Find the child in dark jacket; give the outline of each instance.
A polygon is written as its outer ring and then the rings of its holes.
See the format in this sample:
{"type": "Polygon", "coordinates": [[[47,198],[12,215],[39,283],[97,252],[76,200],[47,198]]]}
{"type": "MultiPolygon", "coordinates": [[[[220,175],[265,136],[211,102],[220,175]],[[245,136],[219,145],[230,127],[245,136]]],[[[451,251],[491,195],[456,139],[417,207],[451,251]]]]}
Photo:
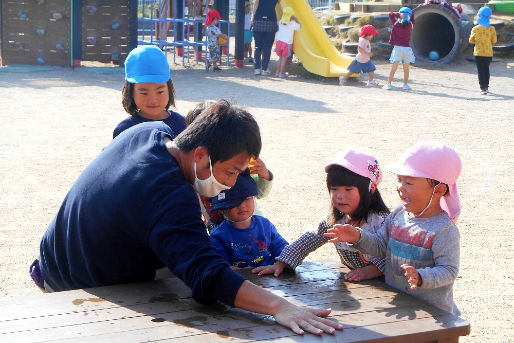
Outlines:
{"type": "Polygon", "coordinates": [[[232,266],[240,268],[250,266],[254,267],[273,264],[284,248],[288,243],[277,231],[274,225],[268,219],[254,214],[254,198],[257,194],[257,186],[248,169],[239,175],[235,184],[231,189],[223,191],[217,196],[212,198],[212,206],[211,211],[222,209],[225,220],[211,232],[211,239],[217,250],[232,266]]]}

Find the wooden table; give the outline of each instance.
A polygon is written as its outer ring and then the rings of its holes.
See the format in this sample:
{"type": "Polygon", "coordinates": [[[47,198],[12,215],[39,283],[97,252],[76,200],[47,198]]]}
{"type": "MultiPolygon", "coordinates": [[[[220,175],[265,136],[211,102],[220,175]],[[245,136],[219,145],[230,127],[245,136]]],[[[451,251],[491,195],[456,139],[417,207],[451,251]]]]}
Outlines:
{"type": "Polygon", "coordinates": [[[324,334],[320,337],[308,334],[302,337],[275,323],[272,317],[247,312],[222,305],[204,306],[192,300],[190,291],[180,280],[173,278],[144,283],[120,285],[29,296],[0,299],[0,342],[145,342],[201,343],[206,342],[252,342],[256,341],[291,342],[458,342],[458,337],[469,334],[471,325],[465,320],[421,302],[415,298],[396,291],[377,280],[355,283],[344,282],[343,274],[346,270],[333,260],[314,263],[306,262],[297,269],[297,273],[284,273],[278,280],[271,276],[260,278],[254,277],[249,270],[241,270],[242,274],[252,281],[295,303],[333,309],[331,316],[346,326],[334,336],[324,334]]]}

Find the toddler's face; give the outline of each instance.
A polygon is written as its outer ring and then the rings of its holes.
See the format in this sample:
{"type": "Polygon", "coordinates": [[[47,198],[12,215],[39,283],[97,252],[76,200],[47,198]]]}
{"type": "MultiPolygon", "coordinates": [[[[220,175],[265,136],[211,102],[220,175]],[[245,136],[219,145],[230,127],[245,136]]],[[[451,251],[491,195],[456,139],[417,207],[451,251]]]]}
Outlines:
{"type": "MultiPolygon", "coordinates": [[[[426,178],[405,176],[397,175],[397,191],[404,209],[409,212],[415,215],[421,213],[426,208],[430,201],[434,189],[430,184],[426,178]]],[[[433,200],[432,206],[436,205],[433,200]]]]}
{"type": "Polygon", "coordinates": [[[253,215],[255,206],[254,201],[254,196],[248,196],[242,203],[235,207],[226,210],[226,215],[230,220],[234,222],[238,222],[245,221],[253,215]]]}
{"type": "Polygon", "coordinates": [[[331,199],[333,206],[337,208],[341,213],[349,215],[351,217],[360,204],[360,194],[358,188],[354,186],[330,186],[330,193],[331,199]]]}
{"type": "Polygon", "coordinates": [[[134,102],[140,110],[139,114],[145,118],[153,120],[162,120],[165,108],[169,101],[169,92],[167,83],[138,83],[134,85],[133,96],[134,102]]]}

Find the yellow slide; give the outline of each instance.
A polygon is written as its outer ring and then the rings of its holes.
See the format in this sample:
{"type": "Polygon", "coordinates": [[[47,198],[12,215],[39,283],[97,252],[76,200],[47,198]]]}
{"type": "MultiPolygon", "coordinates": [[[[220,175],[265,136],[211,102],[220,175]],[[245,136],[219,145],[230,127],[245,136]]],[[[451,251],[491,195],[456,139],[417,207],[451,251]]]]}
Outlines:
{"type": "Polygon", "coordinates": [[[295,32],[293,50],[305,69],[312,73],[325,77],[336,77],[344,75],[347,71],[347,68],[353,59],[340,54],[330,41],[326,33],[314,15],[307,0],[280,0],[277,10],[278,20],[280,20],[282,8],[289,7],[293,9],[295,15],[299,20],[301,24],[301,28],[295,32]]]}

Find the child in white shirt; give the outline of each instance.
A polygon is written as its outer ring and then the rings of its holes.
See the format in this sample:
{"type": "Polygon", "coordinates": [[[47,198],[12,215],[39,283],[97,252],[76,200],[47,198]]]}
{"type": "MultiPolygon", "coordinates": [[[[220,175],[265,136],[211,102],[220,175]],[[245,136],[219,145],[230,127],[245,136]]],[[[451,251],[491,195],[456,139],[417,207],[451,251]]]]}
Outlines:
{"type": "Polygon", "coordinates": [[[276,75],[277,77],[284,78],[288,76],[288,75],[285,71],[287,60],[292,50],[292,46],[294,37],[294,32],[301,27],[298,18],[293,15],[293,10],[289,7],[285,7],[283,10],[283,14],[281,19],[278,25],[279,29],[276,38],[276,52],[279,57],[278,65],[276,75]]]}

